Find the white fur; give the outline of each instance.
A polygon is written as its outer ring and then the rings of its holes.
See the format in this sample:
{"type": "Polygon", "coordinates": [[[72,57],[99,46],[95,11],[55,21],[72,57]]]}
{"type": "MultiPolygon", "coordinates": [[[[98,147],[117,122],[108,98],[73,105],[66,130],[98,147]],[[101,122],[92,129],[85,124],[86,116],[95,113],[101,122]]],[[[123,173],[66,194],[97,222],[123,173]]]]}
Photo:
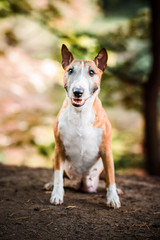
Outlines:
{"type": "Polygon", "coordinates": [[[92,110],[92,104],[93,99],[90,98],[85,104],[81,110],[82,111],[77,111],[71,104],[67,107],[61,115],[59,119],[59,123],[58,128],[59,126],[60,135],[64,145],[66,153],[70,161],[72,167],[76,173],[82,175],[88,171],[92,167],[96,161],[98,157],[99,152],[99,148],[101,141],[102,130],[97,128],[93,128],[93,123],[95,116],[92,110]]]}
{"type": "Polygon", "coordinates": [[[107,204],[109,207],[118,208],[121,206],[117,192],[116,185],[117,184],[111,184],[107,189],[107,204]]]}
{"type": "Polygon", "coordinates": [[[51,203],[56,205],[58,204],[62,204],[63,202],[64,191],[63,184],[63,167],[61,167],[61,170],[56,170],[54,173],[54,185],[50,200],[51,203]]]}

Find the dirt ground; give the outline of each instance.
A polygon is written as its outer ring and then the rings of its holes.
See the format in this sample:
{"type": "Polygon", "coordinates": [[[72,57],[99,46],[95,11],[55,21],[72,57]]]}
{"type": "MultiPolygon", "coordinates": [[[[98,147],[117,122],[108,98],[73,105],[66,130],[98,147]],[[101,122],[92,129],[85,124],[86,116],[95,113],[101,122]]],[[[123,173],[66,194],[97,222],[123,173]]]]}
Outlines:
{"type": "Polygon", "coordinates": [[[88,194],[74,191],[73,189],[67,188],[65,190],[64,204],[60,206],[54,206],[49,204],[50,192],[43,191],[43,185],[51,179],[52,175],[52,171],[47,169],[33,169],[25,167],[17,167],[0,165],[0,239],[6,240],[13,239],[25,240],[40,239],[87,239],[136,239],[140,240],[155,239],[160,239],[160,178],[151,177],[147,176],[145,177],[121,175],[116,176],[117,184],[124,192],[120,197],[122,203],[122,207],[116,210],[107,208],[106,204],[104,183],[101,180],[97,194],[88,194]]]}

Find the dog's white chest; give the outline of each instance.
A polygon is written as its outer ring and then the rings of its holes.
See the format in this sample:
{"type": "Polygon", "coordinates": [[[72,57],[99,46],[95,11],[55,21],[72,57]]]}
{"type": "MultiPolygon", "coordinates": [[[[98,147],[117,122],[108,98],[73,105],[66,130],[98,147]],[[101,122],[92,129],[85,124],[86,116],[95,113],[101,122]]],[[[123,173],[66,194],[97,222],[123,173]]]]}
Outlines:
{"type": "Polygon", "coordinates": [[[70,110],[67,107],[62,114],[59,119],[59,129],[61,138],[65,148],[66,154],[69,158],[73,167],[77,172],[82,173],[88,171],[95,162],[97,160],[99,152],[99,148],[101,141],[102,130],[97,128],[94,128],[92,125],[94,118],[94,112],[89,112],[91,113],[86,115],[84,114],[82,118],[81,116],[82,114],[68,111],[70,110]]]}

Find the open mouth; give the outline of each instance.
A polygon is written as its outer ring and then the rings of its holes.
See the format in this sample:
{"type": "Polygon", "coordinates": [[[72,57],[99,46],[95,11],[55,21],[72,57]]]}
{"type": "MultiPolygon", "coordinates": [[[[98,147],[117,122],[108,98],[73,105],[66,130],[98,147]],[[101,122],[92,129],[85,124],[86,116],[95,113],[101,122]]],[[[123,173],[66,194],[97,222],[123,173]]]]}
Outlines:
{"type": "Polygon", "coordinates": [[[78,107],[80,107],[84,105],[85,101],[85,99],[80,99],[72,98],[71,101],[73,106],[78,107]]]}

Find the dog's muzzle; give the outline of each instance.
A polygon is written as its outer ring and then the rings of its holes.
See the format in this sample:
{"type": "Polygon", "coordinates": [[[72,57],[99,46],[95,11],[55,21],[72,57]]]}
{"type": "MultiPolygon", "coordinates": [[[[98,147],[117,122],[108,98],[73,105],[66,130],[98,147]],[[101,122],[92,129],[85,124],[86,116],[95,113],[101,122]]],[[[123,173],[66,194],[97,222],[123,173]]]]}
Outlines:
{"type": "Polygon", "coordinates": [[[92,91],[91,95],[87,98],[85,99],[81,98],[82,94],[83,96],[84,91],[83,89],[75,88],[73,90],[74,97],[71,98],[71,102],[73,106],[78,107],[79,107],[83,106],[88,99],[93,96],[94,93],[98,91],[96,90],[100,90],[99,89],[98,87],[95,87],[92,91]]]}
{"type": "Polygon", "coordinates": [[[85,101],[86,100],[81,98],[84,92],[84,89],[82,88],[73,88],[72,92],[73,90],[73,96],[75,97],[71,98],[72,105],[76,107],[80,107],[84,105],[85,101]]]}

